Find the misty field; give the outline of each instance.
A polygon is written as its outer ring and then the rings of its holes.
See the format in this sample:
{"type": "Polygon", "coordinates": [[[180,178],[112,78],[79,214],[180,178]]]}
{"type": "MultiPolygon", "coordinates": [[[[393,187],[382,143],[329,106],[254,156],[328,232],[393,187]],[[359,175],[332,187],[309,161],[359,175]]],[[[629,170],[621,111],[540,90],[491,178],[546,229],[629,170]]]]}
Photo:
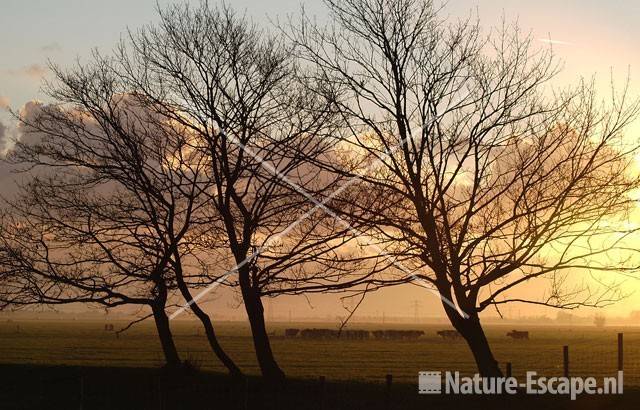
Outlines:
{"type": "MultiPolygon", "coordinates": [[[[328,323],[273,323],[269,326],[272,344],[276,357],[288,376],[305,379],[322,377],[337,381],[351,380],[383,383],[386,374],[392,374],[394,382],[417,383],[417,372],[423,370],[457,370],[469,374],[476,369],[467,345],[461,340],[442,340],[435,331],[448,328],[443,325],[354,324],[351,329],[417,329],[425,331],[425,335],[414,341],[365,340],[361,341],[339,340],[310,340],[283,338],[284,328],[330,328],[328,323]]],[[[54,322],[4,321],[0,323],[0,364],[28,364],[111,367],[160,367],[164,362],[155,330],[150,324],[140,324],[117,337],[113,332],[104,330],[105,322],[58,321],[54,322]]],[[[505,336],[514,326],[487,326],[488,337],[503,370],[506,362],[512,362],[514,376],[523,377],[525,370],[532,370],[546,376],[561,375],[563,371],[562,346],[568,344],[570,351],[570,375],[600,377],[614,375],[617,367],[617,332],[624,332],[624,352],[625,386],[640,386],[640,327],[594,329],[590,327],[551,327],[519,326],[530,331],[530,340],[515,341],[505,336]]],[[[223,368],[211,354],[201,329],[196,322],[178,321],[173,323],[175,339],[182,356],[204,370],[223,372],[223,368]]],[[[241,368],[250,375],[259,375],[248,327],[240,323],[227,322],[218,324],[221,343],[241,368]]],[[[117,330],[126,322],[107,322],[114,324],[117,330]]]]}

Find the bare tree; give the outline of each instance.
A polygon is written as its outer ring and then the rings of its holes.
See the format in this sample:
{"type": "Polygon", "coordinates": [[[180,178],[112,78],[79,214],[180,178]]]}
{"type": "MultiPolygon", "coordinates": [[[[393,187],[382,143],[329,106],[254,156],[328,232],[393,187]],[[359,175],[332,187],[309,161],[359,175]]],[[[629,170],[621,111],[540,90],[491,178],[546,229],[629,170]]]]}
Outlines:
{"type": "MultiPolygon", "coordinates": [[[[130,285],[143,287],[149,279],[169,290],[177,288],[197,317],[204,323],[212,345],[224,363],[231,367],[215,344],[215,335],[207,314],[198,306],[196,291],[204,286],[221,284],[239,289],[251,327],[257,358],[263,375],[270,380],[279,381],[285,376],[273,356],[266,328],[262,298],[286,294],[341,291],[375,283],[386,264],[379,264],[377,255],[365,251],[366,244],[357,243],[351,227],[339,224],[314,197],[323,197],[339,186],[340,176],[321,169],[317,164],[334,156],[333,140],[326,138],[335,128],[337,116],[332,103],[310,92],[285,43],[233,13],[228,7],[212,8],[204,1],[199,7],[175,6],[160,11],[160,22],[130,33],[109,58],[96,55],[94,65],[84,65],[69,74],[55,68],[62,87],[53,88],[52,96],[63,105],[49,109],[34,122],[22,121],[47,137],[43,144],[18,144],[18,161],[64,170],[63,178],[34,179],[25,198],[37,203],[37,209],[22,216],[38,223],[38,228],[59,230],[54,241],[71,242],[74,249],[50,264],[51,253],[37,254],[47,281],[64,277],[73,289],[84,290],[85,281],[110,295],[112,283],[131,291],[130,285]],[[85,241],[96,246],[100,264],[79,257],[86,252],[85,241]],[[155,263],[153,272],[145,269],[145,263],[155,263]]],[[[33,274],[33,266],[22,270],[33,274]]]]}
{"type": "MultiPolygon", "coordinates": [[[[94,63],[81,66],[69,73],[53,67],[58,81],[47,88],[56,104],[40,106],[36,113],[20,116],[22,136],[8,156],[10,160],[30,173],[18,196],[8,202],[10,211],[3,221],[0,254],[0,274],[8,285],[1,299],[13,305],[30,304],[96,303],[109,307],[133,304],[150,306],[167,363],[174,367],[181,363],[172,336],[166,311],[168,301],[175,287],[188,296],[182,275],[182,261],[189,252],[189,235],[194,235],[206,220],[199,216],[203,201],[201,193],[208,184],[197,157],[185,150],[186,140],[183,130],[155,113],[141,96],[126,91],[109,61],[96,55],[94,63]]],[[[241,371],[220,347],[209,318],[195,304],[191,307],[203,323],[212,349],[233,375],[241,371]]]]}
{"type": "Polygon", "coordinates": [[[539,49],[514,26],[505,24],[487,34],[471,19],[450,23],[440,18],[431,0],[325,0],[332,20],[327,27],[320,27],[305,15],[285,29],[297,46],[297,55],[315,70],[308,83],[321,85],[314,91],[337,104],[336,110],[344,116],[345,130],[338,137],[345,152],[353,157],[351,164],[377,163],[375,168],[346,168],[335,162],[325,164],[325,168],[360,182],[331,202],[333,209],[351,222],[369,225],[366,233],[388,252],[401,260],[411,278],[429,284],[440,293],[447,317],[468,343],[482,375],[501,374],[481,326],[479,314],[488,307],[518,302],[565,308],[602,305],[621,297],[615,283],[605,282],[595,288],[582,280],[601,272],[629,272],[635,267],[625,240],[636,230],[624,222],[635,203],[631,194],[640,183],[632,168],[637,145],[624,138],[625,127],[638,115],[638,101],[630,99],[625,89],[607,104],[599,104],[589,83],[562,92],[549,85],[560,69],[551,49],[539,49]],[[517,296],[518,286],[534,279],[550,284],[542,298],[517,296]]]}
{"type": "Polygon", "coordinates": [[[326,137],[334,131],[338,117],[332,102],[307,91],[312,86],[305,83],[289,47],[282,40],[258,28],[226,7],[212,8],[204,2],[199,7],[177,6],[161,11],[160,23],[131,34],[128,44],[123,44],[118,54],[128,82],[155,105],[158,112],[189,130],[191,148],[207,159],[207,178],[213,186],[207,192],[212,234],[201,237],[199,249],[206,254],[208,241],[226,244],[234,262],[229,271],[212,277],[216,282],[239,288],[252,331],[257,358],[263,375],[270,380],[280,380],[285,376],[273,356],[265,324],[262,297],[313,292],[342,291],[376,281],[384,264],[377,263],[377,255],[368,254],[356,243],[350,227],[339,224],[315,198],[326,198],[339,184],[341,176],[319,168],[320,157],[329,160],[335,153],[332,139],[326,137]]]}

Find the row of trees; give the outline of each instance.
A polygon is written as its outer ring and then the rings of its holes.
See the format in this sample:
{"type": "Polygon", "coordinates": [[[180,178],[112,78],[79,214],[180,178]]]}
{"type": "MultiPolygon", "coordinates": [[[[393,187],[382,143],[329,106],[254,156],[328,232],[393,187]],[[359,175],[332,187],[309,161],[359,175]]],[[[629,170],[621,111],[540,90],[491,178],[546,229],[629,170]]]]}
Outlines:
{"type": "Polygon", "coordinates": [[[575,276],[583,272],[634,272],[634,261],[625,239],[636,230],[627,222],[640,181],[632,168],[636,147],[622,134],[640,107],[623,92],[606,107],[598,103],[589,83],[562,92],[548,87],[559,70],[551,50],[539,50],[513,26],[484,34],[475,21],[446,22],[428,0],[325,0],[331,23],[322,27],[302,12],[300,18],[268,32],[223,6],[171,6],[159,12],[159,22],[131,33],[108,55],[94,53],[92,61],[68,70],[52,66],[56,80],[46,86],[53,103],[39,104],[18,115],[20,136],[6,158],[22,173],[19,193],[4,202],[0,235],[0,304],[15,307],[36,304],[92,303],[106,306],[141,305],[154,319],[168,366],[179,366],[181,360],[172,339],[168,313],[184,304],[202,323],[213,352],[233,375],[241,372],[217,340],[213,318],[198,304],[198,292],[220,285],[238,289],[245,306],[261,371],[271,381],[285,378],[271,350],[264,319],[263,297],[338,291],[361,295],[384,286],[412,283],[437,289],[450,322],[466,339],[483,376],[501,374],[482,329],[479,314],[488,308],[516,301],[566,308],[607,303],[620,297],[619,288],[609,281],[597,289],[581,285],[575,276]],[[516,297],[513,289],[535,278],[548,281],[548,292],[541,298],[516,297]]]}

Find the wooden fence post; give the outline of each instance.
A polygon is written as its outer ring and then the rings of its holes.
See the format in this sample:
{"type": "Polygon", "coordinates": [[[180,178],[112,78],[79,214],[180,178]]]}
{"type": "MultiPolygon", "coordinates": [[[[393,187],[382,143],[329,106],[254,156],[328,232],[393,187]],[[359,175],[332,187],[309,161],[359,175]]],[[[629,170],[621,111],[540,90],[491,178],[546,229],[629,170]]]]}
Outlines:
{"type": "Polygon", "coordinates": [[[506,377],[511,377],[512,375],[512,366],[511,362],[507,362],[506,365],[506,377]]]}
{"type": "Polygon", "coordinates": [[[391,396],[392,378],[392,374],[387,374],[385,378],[386,382],[386,387],[385,408],[389,409],[391,405],[391,396]]]}
{"type": "Polygon", "coordinates": [[[319,379],[320,389],[319,406],[320,410],[323,410],[324,406],[324,402],[325,390],[326,379],[325,376],[320,376],[319,379]]]}
{"type": "Polygon", "coordinates": [[[622,371],[623,369],[623,333],[618,333],[618,339],[617,337],[618,345],[618,371],[622,371]]]}
{"type": "Polygon", "coordinates": [[[44,376],[40,375],[38,377],[39,384],[38,393],[37,399],[38,405],[44,407],[45,405],[45,396],[46,398],[45,389],[45,383],[44,376]]]}
{"type": "Polygon", "coordinates": [[[246,410],[248,409],[249,393],[249,380],[248,376],[245,376],[244,380],[243,405],[243,409],[246,410]]]}
{"type": "Polygon", "coordinates": [[[565,345],[564,347],[563,345],[563,359],[564,373],[564,377],[569,377],[569,346],[565,345]]]}
{"type": "Polygon", "coordinates": [[[83,410],[84,396],[84,382],[83,377],[84,376],[80,375],[79,380],[79,409],[82,410],[83,410]]]}
{"type": "Polygon", "coordinates": [[[165,406],[164,399],[164,394],[162,381],[162,377],[158,374],[156,381],[157,397],[158,401],[157,408],[160,410],[164,410],[165,406]]]}

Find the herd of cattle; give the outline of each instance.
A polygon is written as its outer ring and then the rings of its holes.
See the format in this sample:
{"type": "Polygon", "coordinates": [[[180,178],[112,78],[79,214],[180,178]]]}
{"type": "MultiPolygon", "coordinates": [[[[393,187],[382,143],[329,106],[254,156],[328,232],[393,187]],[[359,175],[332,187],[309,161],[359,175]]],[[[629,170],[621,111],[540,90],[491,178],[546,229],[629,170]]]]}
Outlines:
{"type": "MultiPolygon", "coordinates": [[[[506,336],[516,340],[529,340],[529,331],[524,331],[512,330],[506,334],[506,336]]],[[[444,339],[449,339],[453,340],[461,338],[462,336],[458,331],[454,330],[441,330],[436,333],[444,339]]]]}
{"type": "MultiPolygon", "coordinates": [[[[296,338],[321,340],[326,339],[336,339],[338,338],[350,340],[367,340],[371,338],[378,340],[414,340],[419,338],[426,333],[420,330],[376,330],[372,331],[364,330],[345,330],[341,332],[337,330],[317,328],[305,329],[302,330],[293,328],[285,329],[285,338],[296,338]]],[[[461,338],[461,334],[455,330],[440,330],[435,333],[444,339],[453,340],[461,338]]],[[[529,331],[521,331],[513,330],[505,335],[514,339],[529,340],[529,331]]]]}
{"type": "Polygon", "coordinates": [[[363,330],[345,330],[341,332],[331,329],[320,329],[315,328],[311,329],[285,329],[285,337],[290,338],[299,336],[304,339],[328,339],[341,338],[351,340],[367,340],[371,338],[382,340],[412,340],[424,335],[424,331],[416,330],[377,330],[373,331],[363,330]]]}

